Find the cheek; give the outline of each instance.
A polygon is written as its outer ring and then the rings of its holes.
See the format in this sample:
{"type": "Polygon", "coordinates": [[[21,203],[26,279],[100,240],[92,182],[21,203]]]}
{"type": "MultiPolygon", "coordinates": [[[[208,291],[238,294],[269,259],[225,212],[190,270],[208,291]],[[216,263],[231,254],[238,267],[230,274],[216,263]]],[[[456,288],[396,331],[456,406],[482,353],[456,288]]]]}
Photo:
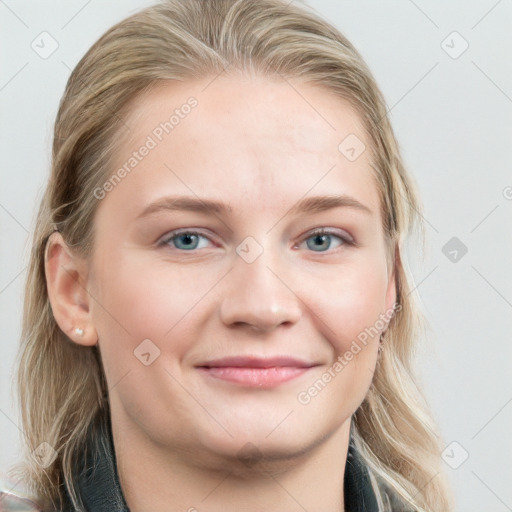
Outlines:
{"type": "Polygon", "coordinates": [[[93,315],[106,365],[107,358],[113,360],[118,368],[138,363],[134,357],[134,352],[143,340],[150,339],[163,353],[172,344],[173,357],[180,358],[186,351],[189,341],[193,336],[192,330],[197,329],[201,320],[196,315],[193,322],[190,321],[195,310],[213,287],[218,279],[210,273],[181,269],[176,265],[171,266],[168,262],[151,262],[135,256],[125,257],[121,253],[109,258],[105,257],[99,265],[96,274],[100,284],[97,288],[97,306],[93,315]]]}
{"type": "Polygon", "coordinates": [[[300,404],[308,404],[303,414],[312,415],[325,415],[326,410],[339,411],[335,418],[345,418],[354,413],[364,399],[372,382],[377,358],[378,345],[382,323],[379,319],[380,315],[385,312],[385,295],[387,287],[386,269],[375,259],[371,258],[363,264],[357,264],[340,268],[339,272],[329,274],[329,279],[310,279],[304,291],[304,297],[308,297],[308,308],[312,310],[311,316],[317,329],[329,345],[332,353],[329,363],[322,371],[297,398],[300,404]],[[319,282],[327,283],[320,288],[319,282]]]}
{"type": "Polygon", "coordinates": [[[364,339],[364,333],[370,332],[367,338],[368,345],[377,344],[383,323],[379,319],[379,315],[385,312],[385,300],[387,285],[386,267],[371,257],[365,261],[361,260],[355,264],[342,267],[335,273],[331,272],[328,279],[322,279],[322,287],[317,279],[309,280],[310,286],[304,292],[305,300],[314,311],[319,321],[317,325],[338,354],[349,349],[353,340],[364,339]],[[379,334],[375,334],[375,329],[379,330],[379,334]]]}

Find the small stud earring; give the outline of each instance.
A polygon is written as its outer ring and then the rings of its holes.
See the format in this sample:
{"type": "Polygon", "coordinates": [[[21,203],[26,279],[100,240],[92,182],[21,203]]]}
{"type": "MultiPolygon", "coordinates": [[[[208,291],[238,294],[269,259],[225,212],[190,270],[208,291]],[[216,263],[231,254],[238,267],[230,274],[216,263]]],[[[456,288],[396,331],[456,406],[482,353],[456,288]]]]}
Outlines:
{"type": "Polygon", "coordinates": [[[80,328],[76,328],[75,331],[76,335],[81,336],[83,336],[85,331],[83,330],[85,329],[80,328]]]}

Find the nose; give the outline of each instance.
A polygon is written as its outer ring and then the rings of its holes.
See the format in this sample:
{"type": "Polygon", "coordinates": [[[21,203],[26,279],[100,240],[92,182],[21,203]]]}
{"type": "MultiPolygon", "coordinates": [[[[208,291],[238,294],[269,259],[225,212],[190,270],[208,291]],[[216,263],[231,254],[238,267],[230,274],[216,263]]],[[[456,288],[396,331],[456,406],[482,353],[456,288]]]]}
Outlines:
{"type": "Polygon", "coordinates": [[[247,262],[242,258],[236,255],[233,268],[226,277],[226,287],[223,293],[220,314],[223,323],[228,326],[240,326],[263,332],[271,331],[283,324],[295,324],[301,316],[301,301],[293,289],[289,267],[287,271],[284,270],[285,265],[267,256],[270,251],[264,251],[252,264],[247,262]]]}

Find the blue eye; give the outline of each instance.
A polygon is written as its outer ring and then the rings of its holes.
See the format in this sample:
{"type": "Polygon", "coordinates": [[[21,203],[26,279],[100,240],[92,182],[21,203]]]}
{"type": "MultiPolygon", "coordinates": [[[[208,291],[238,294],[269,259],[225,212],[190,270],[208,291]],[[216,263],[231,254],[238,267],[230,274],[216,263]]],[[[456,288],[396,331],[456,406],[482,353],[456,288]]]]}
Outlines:
{"type": "Polygon", "coordinates": [[[349,238],[332,232],[328,230],[322,229],[318,229],[313,232],[305,241],[309,249],[313,250],[315,252],[325,252],[328,250],[333,248],[333,239],[337,239],[339,241],[335,247],[337,247],[348,244],[349,245],[353,245],[353,243],[349,238]]]}
{"type": "MultiPolygon", "coordinates": [[[[161,246],[170,246],[183,251],[193,251],[199,249],[206,248],[210,242],[209,238],[199,232],[191,230],[185,230],[172,232],[158,243],[161,246]]],[[[322,228],[312,232],[305,240],[307,248],[315,252],[326,252],[331,249],[345,245],[355,245],[355,242],[347,235],[344,236],[322,228]]]]}
{"type": "Polygon", "coordinates": [[[162,240],[161,245],[167,245],[172,243],[175,248],[186,251],[198,249],[206,247],[208,245],[199,245],[201,239],[208,240],[205,236],[200,233],[193,231],[183,231],[179,233],[174,233],[162,240]]]}

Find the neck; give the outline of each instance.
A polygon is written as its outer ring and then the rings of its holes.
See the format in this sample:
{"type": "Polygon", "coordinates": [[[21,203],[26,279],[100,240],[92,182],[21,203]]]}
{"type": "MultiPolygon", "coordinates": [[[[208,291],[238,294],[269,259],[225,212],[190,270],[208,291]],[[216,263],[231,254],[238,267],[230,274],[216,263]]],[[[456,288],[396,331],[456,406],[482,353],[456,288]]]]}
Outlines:
{"type": "Polygon", "coordinates": [[[154,512],[193,512],[204,510],[211,512],[258,512],[280,510],[286,511],[339,512],[344,510],[343,486],[350,431],[350,417],[341,428],[299,454],[287,455],[258,452],[254,446],[247,444],[247,457],[234,456],[230,458],[208,454],[204,448],[196,452],[164,447],[151,441],[145,433],[135,427],[118,430],[114,418],[113,435],[120,483],[130,512],[140,512],[150,509],[154,512]]]}

